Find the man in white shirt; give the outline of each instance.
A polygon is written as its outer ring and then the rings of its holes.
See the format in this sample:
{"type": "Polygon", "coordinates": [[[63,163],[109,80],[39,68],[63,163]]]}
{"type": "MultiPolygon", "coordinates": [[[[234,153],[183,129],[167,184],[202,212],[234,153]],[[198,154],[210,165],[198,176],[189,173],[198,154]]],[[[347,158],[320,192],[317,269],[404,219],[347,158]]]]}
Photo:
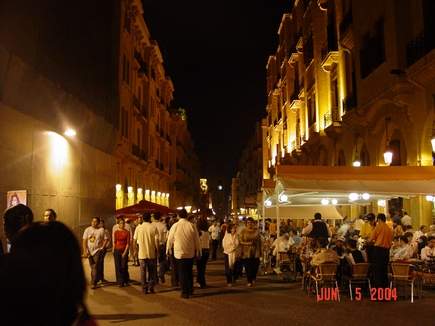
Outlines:
{"type": "Polygon", "coordinates": [[[220,227],[217,222],[216,220],[209,228],[208,231],[210,234],[210,235],[212,242],[212,260],[216,260],[217,256],[217,250],[219,245],[219,241],[220,227]]]}
{"type": "Polygon", "coordinates": [[[97,287],[98,278],[101,274],[101,267],[100,260],[102,260],[103,249],[105,248],[109,240],[109,238],[105,232],[104,228],[99,228],[100,221],[100,217],[94,217],[91,222],[91,226],[90,226],[84,230],[82,243],[83,245],[83,252],[85,257],[88,257],[91,270],[91,288],[94,289],[97,287]]]}
{"type": "Polygon", "coordinates": [[[426,247],[424,247],[421,251],[421,259],[425,261],[429,261],[435,259],[435,237],[431,236],[428,239],[428,243],[426,247]]]}
{"type": "Polygon", "coordinates": [[[156,273],[157,262],[157,258],[159,247],[159,241],[158,232],[155,226],[151,224],[151,217],[149,213],[143,213],[143,223],[136,227],[134,235],[134,239],[138,245],[138,257],[140,265],[141,278],[144,294],[155,293],[154,288],[156,281],[157,271],[156,273]]]}
{"type": "Polygon", "coordinates": [[[401,219],[401,222],[403,226],[412,225],[412,219],[405,210],[404,215],[401,219]]]}
{"type": "Polygon", "coordinates": [[[187,220],[187,211],[183,208],[179,213],[180,220],[172,225],[168,236],[166,248],[168,256],[170,253],[171,248],[173,248],[174,254],[176,260],[179,273],[179,280],[181,287],[181,298],[189,298],[193,293],[193,263],[195,256],[200,258],[201,254],[199,236],[195,226],[187,220]]]}
{"type": "Polygon", "coordinates": [[[153,220],[152,224],[156,227],[158,233],[159,239],[159,254],[158,258],[159,270],[159,278],[161,283],[165,283],[165,278],[164,276],[168,267],[168,262],[166,254],[166,248],[167,232],[167,228],[163,218],[161,217],[160,212],[154,212],[153,215],[153,220]]]}

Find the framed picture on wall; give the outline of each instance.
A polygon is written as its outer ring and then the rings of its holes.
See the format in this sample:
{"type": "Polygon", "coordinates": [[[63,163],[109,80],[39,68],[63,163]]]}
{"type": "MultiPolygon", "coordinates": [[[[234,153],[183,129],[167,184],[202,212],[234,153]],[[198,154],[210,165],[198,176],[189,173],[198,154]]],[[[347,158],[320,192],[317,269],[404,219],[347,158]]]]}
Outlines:
{"type": "Polygon", "coordinates": [[[6,204],[7,208],[10,208],[16,205],[21,204],[27,205],[27,190],[13,190],[7,192],[7,202],[6,204]]]}

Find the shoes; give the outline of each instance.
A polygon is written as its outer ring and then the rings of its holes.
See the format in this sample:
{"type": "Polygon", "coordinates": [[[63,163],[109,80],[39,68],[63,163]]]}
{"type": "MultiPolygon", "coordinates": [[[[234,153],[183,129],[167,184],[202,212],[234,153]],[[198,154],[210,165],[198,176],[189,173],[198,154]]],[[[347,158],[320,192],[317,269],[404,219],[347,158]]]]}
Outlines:
{"type": "Polygon", "coordinates": [[[143,291],[144,294],[148,294],[149,292],[148,288],[144,288],[143,291]]]}
{"type": "Polygon", "coordinates": [[[188,299],[190,297],[189,294],[182,293],[181,296],[181,298],[188,299]]]}
{"type": "Polygon", "coordinates": [[[152,294],[155,294],[154,288],[150,288],[149,292],[152,294]]]}
{"type": "Polygon", "coordinates": [[[97,284],[93,284],[91,287],[91,289],[96,289],[97,288],[97,284]]]}
{"type": "Polygon", "coordinates": [[[252,287],[254,285],[252,283],[248,283],[247,286],[248,287],[252,287]]]}
{"type": "Polygon", "coordinates": [[[129,286],[131,285],[127,282],[126,281],[123,285],[127,287],[128,286],[129,286]]]}

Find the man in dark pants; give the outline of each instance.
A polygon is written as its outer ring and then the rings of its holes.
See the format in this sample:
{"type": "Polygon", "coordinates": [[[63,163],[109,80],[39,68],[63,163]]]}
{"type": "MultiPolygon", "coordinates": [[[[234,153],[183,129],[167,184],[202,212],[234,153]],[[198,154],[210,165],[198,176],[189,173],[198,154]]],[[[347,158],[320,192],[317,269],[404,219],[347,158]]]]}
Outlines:
{"type": "Polygon", "coordinates": [[[187,211],[184,209],[179,212],[180,220],[172,225],[168,236],[167,245],[168,255],[170,254],[169,250],[173,248],[174,256],[177,262],[177,267],[179,270],[179,279],[181,287],[181,298],[189,298],[193,293],[193,259],[200,256],[201,254],[198,231],[194,225],[187,220],[187,211]]]}
{"type": "Polygon", "coordinates": [[[390,248],[392,244],[393,233],[391,228],[386,224],[386,218],[385,214],[380,213],[377,217],[377,222],[376,226],[371,235],[370,240],[373,244],[373,262],[374,286],[378,288],[384,288],[388,287],[388,274],[389,254],[390,248]]]}

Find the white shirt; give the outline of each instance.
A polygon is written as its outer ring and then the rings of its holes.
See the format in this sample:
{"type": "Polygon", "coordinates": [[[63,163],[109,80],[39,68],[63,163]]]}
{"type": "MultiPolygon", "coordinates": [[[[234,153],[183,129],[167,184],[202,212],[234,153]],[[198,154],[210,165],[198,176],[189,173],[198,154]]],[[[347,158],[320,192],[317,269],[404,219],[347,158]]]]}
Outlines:
{"type": "Polygon", "coordinates": [[[424,260],[430,260],[431,258],[432,257],[430,256],[435,257],[435,246],[434,248],[430,248],[428,245],[421,250],[421,259],[424,260]]]}
{"type": "Polygon", "coordinates": [[[138,255],[138,259],[154,259],[157,257],[157,253],[159,246],[159,241],[158,232],[155,226],[148,222],[143,222],[142,224],[137,226],[135,230],[134,236],[134,240],[136,240],[139,248],[138,255]]]}
{"type": "Polygon", "coordinates": [[[402,225],[406,226],[407,225],[412,225],[412,218],[408,215],[404,215],[401,219],[401,221],[402,225]]]}
{"type": "Polygon", "coordinates": [[[217,225],[212,225],[211,227],[210,225],[208,232],[210,232],[212,240],[217,240],[219,239],[220,227],[217,225]]]}
{"type": "Polygon", "coordinates": [[[151,223],[156,227],[158,233],[160,244],[162,244],[166,243],[167,234],[167,230],[166,225],[162,222],[156,221],[151,223]]]}
{"type": "Polygon", "coordinates": [[[279,252],[287,252],[294,243],[293,239],[291,238],[288,239],[288,240],[283,237],[276,238],[272,245],[273,251],[273,255],[276,256],[277,256],[279,252]]]}
{"type": "Polygon", "coordinates": [[[90,226],[85,229],[83,236],[83,239],[86,240],[86,245],[90,255],[93,256],[100,250],[104,248],[103,247],[104,240],[108,240],[108,236],[105,232],[104,228],[95,228],[92,226],[90,226]]]}
{"type": "Polygon", "coordinates": [[[181,218],[178,222],[174,223],[170,229],[167,241],[167,253],[169,254],[173,246],[174,250],[174,255],[176,259],[190,258],[194,258],[196,254],[197,256],[201,256],[200,249],[199,236],[195,226],[191,223],[185,219],[181,218]]]}
{"type": "Polygon", "coordinates": [[[364,223],[364,220],[359,218],[355,220],[354,225],[354,229],[360,231],[361,231],[361,228],[364,223]]]}

